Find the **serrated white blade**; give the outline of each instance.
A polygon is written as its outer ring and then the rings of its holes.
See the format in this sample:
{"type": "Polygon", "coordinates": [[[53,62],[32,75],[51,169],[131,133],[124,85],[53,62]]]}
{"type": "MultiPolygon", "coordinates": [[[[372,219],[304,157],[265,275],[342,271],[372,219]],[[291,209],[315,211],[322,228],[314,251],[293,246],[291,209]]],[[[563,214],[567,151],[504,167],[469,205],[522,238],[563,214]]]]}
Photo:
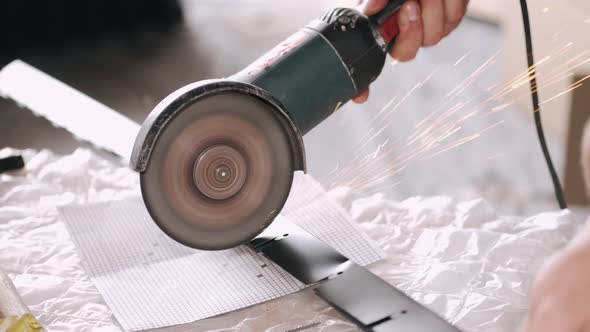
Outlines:
{"type": "Polygon", "coordinates": [[[0,71],[0,96],[11,99],[40,116],[44,117],[58,127],[62,127],[77,137],[109,151],[128,161],[130,157],[134,142],[140,128],[138,124],[110,108],[35,68],[19,60],[12,62],[0,71]]]}

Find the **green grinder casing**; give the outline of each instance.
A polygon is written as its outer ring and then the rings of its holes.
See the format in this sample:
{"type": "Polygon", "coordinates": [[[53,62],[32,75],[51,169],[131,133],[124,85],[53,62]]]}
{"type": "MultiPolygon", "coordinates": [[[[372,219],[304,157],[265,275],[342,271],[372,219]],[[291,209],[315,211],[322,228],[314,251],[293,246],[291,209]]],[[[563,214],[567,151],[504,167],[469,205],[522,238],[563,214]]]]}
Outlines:
{"type": "MultiPolygon", "coordinates": [[[[384,65],[388,45],[378,31],[383,15],[370,18],[353,9],[337,8],[328,12],[288,38],[271,51],[237,74],[227,79],[202,81],[183,87],[166,98],[154,109],[144,123],[136,141],[130,164],[133,169],[140,173],[142,193],[148,211],[160,228],[176,241],[197,249],[220,250],[243,244],[262,232],[275,218],[285,203],[290,191],[294,172],[305,169],[305,157],[302,136],[367,87],[378,77],[384,65]]],[[[389,15],[401,6],[401,1],[393,1],[386,9],[389,15]]]]}

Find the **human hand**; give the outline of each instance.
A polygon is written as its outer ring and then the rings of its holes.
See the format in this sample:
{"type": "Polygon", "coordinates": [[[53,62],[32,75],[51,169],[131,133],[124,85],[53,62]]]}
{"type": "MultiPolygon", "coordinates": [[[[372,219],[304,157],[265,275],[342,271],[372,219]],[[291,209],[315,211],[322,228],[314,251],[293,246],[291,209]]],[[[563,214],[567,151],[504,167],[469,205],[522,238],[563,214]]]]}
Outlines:
{"type": "MultiPolygon", "coordinates": [[[[585,241],[576,241],[580,244],[569,247],[552,257],[542,269],[537,276],[530,293],[529,311],[520,332],[590,332],[590,249],[589,242],[585,241]]],[[[585,235],[590,235],[590,227],[585,235]]]]}
{"type": "MultiPolygon", "coordinates": [[[[465,14],[468,2],[468,0],[408,0],[400,9],[398,18],[399,32],[391,54],[395,60],[403,62],[411,60],[415,58],[420,48],[435,45],[451,32],[458,26],[465,14]]],[[[362,0],[363,10],[364,14],[369,15],[375,14],[385,7],[389,0],[362,0]]],[[[352,100],[358,103],[363,103],[368,99],[369,91],[365,90],[352,100]]]]}

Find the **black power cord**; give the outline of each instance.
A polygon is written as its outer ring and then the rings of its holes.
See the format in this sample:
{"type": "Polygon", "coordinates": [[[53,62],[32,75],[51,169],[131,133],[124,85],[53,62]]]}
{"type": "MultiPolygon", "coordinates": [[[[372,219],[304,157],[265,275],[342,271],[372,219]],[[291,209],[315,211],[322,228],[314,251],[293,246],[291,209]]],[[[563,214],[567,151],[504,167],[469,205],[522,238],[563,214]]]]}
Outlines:
{"type": "Polygon", "coordinates": [[[528,8],[526,0],[522,0],[520,1],[522,12],[523,20],[526,44],[527,57],[531,92],[534,111],[534,116],[537,132],[542,150],[544,156],[549,170],[555,191],[555,195],[561,209],[567,209],[567,204],[561,185],[559,178],[556,171],[547,145],[542,122],[541,113],[536,75],[537,75],[534,58],[530,22],[528,8]]]}

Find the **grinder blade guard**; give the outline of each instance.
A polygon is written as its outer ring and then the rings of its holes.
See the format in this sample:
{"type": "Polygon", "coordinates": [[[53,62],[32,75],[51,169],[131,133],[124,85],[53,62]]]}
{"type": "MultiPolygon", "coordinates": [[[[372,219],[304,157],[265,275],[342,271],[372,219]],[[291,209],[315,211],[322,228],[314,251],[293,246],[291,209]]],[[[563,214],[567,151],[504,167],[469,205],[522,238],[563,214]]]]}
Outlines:
{"type": "Polygon", "coordinates": [[[285,203],[291,187],[294,172],[303,167],[295,161],[296,156],[301,155],[296,130],[292,127],[281,109],[274,105],[268,96],[238,82],[226,81],[208,81],[192,86],[160,104],[159,116],[168,121],[164,124],[153,124],[161,127],[150,153],[150,159],[140,177],[143,198],[152,217],[161,229],[178,242],[200,249],[222,249],[234,247],[254,237],[270,224],[285,203]]]}
{"type": "Polygon", "coordinates": [[[295,171],[305,171],[305,157],[302,136],[328,117],[336,110],[370,85],[380,74],[397,31],[383,31],[384,27],[397,27],[394,14],[404,2],[392,0],[383,11],[372,17],[367,17],[354,9],[336,8],[315,20],[249,66],[228,79],[197,82],[180,89],[163,100],[152,112],[144,123],[135,144],[130,164],[133,169],[140,173],[142,194],[148,211],[160,228],[176,241],[197,249],[218,250],[230,248],[247,242],[262,232],[276,217],[287,200],[295,171]]]}

